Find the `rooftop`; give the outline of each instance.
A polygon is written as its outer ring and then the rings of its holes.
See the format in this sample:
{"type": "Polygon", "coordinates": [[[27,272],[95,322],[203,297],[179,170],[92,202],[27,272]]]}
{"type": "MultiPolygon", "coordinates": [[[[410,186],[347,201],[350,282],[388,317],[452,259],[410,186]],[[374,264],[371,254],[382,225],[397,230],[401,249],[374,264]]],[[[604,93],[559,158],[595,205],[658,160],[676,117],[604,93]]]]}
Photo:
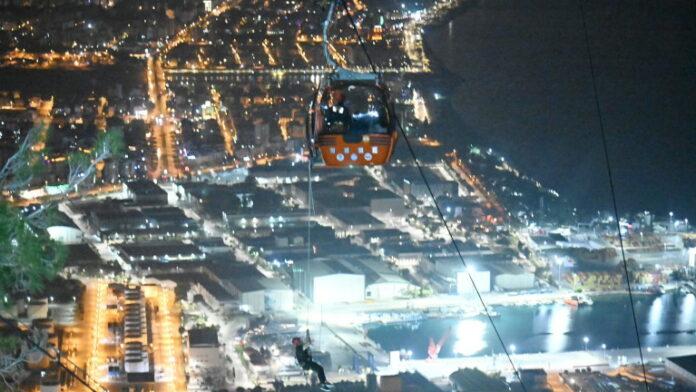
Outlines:
{"type": "Polygon", "coordinates": [[[96,264],[101,262],[100,256],[87,244],[78,244],[74,245],[66,245],[67,252],[66,263],[68,265],[78,265],[94,263],[96,264]]]}
{"type": "Polygon", "coordinates": [[[259,279],[264,276],[252,265],[236,262],[220,262],[205,264],[209,271],[222,280],[227,279],[259,279]]]}
{"type": "Polygon", "coordinates": [[[338,209],[331,211],[331,215],[335,218],[342,224],[348,226],[361,226],[380,227],[384,225],[384,223],[365,211],[359,210],[338,209]]]}
{"type": "Polygon", "coordinates": [[[216,328],[210,327],[206,327],[204,328],[196,328],[188,330],[189,340],[189,345],[192,347],[219,347],[218,332],[216,328]]]}
{"type": "Polygon", "coordinates": [[[471,392],[485,391],[496,392],[510,391],[510,388],[502,380],[490,377],[484,373],[477,369],[466,368],[464,369],[460,369],[450,375],[449,379],[458,391],[471,392]]]}
{"type": "Polygon", "coordinates": [[[177,297],[182,298],[186,298],[188,291],[193,284],[198,284],[219,301],[228,301],[234,298],[226,289],[210,278],[206,273],[189,270],[172,273],[157,273],[149,275],[148,276],[161,280],[171,280],[177,284],[176,291],[177,297]]]}
{"type": "Polygon", "coordinates": [[[152,181],[139,180],[137,181],[131,181],[126,184],[129,190],[137,196],[148,196],[153,195],[162,196],[166,196],[166,192],[158,186],[152,181]]]}
{"type": "Polygon", "coordinates": [[[172,257],[181,255],[184,256],[200,256],[202,253],[198,247],[194,245],[177,242],[163,242],[165,243],[131,244],[124,244],[118,246],[119,251],[129,257],[139,258],[140,257],[172,257]]]}

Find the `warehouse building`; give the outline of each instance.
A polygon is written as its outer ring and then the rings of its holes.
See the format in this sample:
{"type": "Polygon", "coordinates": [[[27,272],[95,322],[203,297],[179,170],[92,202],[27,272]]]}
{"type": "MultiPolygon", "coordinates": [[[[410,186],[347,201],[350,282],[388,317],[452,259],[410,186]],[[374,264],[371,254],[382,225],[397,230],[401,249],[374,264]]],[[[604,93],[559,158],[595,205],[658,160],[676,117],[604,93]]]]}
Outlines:
{"type": "Polygon", "coordinates": [[[296,288],[302,291],[317,304],[323,304],[347,302],[359,302],[366,299],[381,300],[392,299],[403,295],[408,291],[416,287],[391,270],[381,261],[372,257],[343,257],[339,258],[328,258],[312,259],[309,269],[306,259],[294,266],[294,278],[296,288]]]}

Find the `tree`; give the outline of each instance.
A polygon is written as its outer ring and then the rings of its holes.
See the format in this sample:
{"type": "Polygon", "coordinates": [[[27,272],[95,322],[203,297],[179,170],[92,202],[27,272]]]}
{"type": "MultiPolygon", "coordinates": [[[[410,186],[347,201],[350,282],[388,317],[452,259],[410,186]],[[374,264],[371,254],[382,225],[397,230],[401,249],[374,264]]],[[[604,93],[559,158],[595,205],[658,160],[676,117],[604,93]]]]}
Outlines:
{"type": "Polygon", "coordinates": [[[29,184],[42,170],[41,159],[42,144],[46,138],[49,126],[46,123],[41,125],[31,128],[25,137],[19,145],[17,151],[8,159],[0,170],[0,190],[13,192],[22,188],[29,184]]]}
{"type": "Polygon", "coordinates": [[[0,337],[0,389],[12,391],[18,390],[21,383],[29,374],[26,365],[29,361],[36,360],[46,355],[41,351],[40,347],[46,347],[48,343],[48,336],[45,331],[37,329],[32,329],[27,337],[37,344],[30,344],[18,337],[14,336],[4,336],[0,337]]]}
{"type": "Polygon", "coordinates": [[[65,250],[60,244],[51,240],[46,233],[33,227],[26,218],[21,215],[17,210],[3,201],[0,205],[0,295],[5,297],[12,293],[35,292],[41,289],[44,283],[56,274],[61,267],[65,256],[65,250]]]}
{"type": "MultiPolygon", "coordinates": [[[[44,203],[34,211],[26,215],[3,199],[0,199],[0,301],[0,307],[4,305],[13,294],[32,294],[42,289],[46,282],[54,278],[61,267],[66,255],[65,248],[51,239],[44,230],[50,223],[56,201],[44,203]]],[[[40,173],[44,163],[43,146],[47,136],[48,126],[33,127],[19,146],[17,152],[7,160],[0,170],[0,191],[13,193],[29,185],[40,173]]],[[[78,190],[81,184],[93,177],[106,160],[118,158],[124,149],[123,135],[119,129],[114,129],[100,133],[91,151],[71,153],[68,158],[69,170],[68,178],[63,197],[71,190],[78,190]]],[[[30,346],[13,336],[0,337],[0,380],[5,386],[0,389],[16,390],[21,382],[28,376],[25,363],[34,355],[47,348],[47,339],[36,331],[32,331],[30,338],[38,344],[30,346]]]]}
{"type": "MultiPolygon", "coordinates": [[[[44,230],[50,223],[53,209],[57,201],[45,203],[29,214],[25,215],[5,200],[0,200],[0,297],[6,297],[18,293],[33,293],[42,288],[45,282],[53,277],[60,268],[65,257],[65,250],[57,243],[51,240],[44,230]]],[[[8,159],[0,170],[0,191],[15,192],[30,184],[40,172],[43,162],[42,150],[38,147],[46,137],[47,130],[43,126],[32,128],[28,133],[15,154],[8,159]]],[[[69,155],[69,170],[68,179],[63,196],[67,196],[68,190],[76,190],[87,180],[93,177],[99,167],[107,160],[119,157],[124,149],[123,135],[119,128],[100,133],[90,152],[74,152],[69,155]]]]}
{"type": "MultiPolygon", "coordinates": [[[[627,258],[625,267],[627,271],[630,284],[631,283],[637,283],[638,278],[640,270],[640,264],[636,260],[632,258],[627,258]]],[[[619,263],[617,267],[623,273],[623,269],[624,265],[619,263]]]]}

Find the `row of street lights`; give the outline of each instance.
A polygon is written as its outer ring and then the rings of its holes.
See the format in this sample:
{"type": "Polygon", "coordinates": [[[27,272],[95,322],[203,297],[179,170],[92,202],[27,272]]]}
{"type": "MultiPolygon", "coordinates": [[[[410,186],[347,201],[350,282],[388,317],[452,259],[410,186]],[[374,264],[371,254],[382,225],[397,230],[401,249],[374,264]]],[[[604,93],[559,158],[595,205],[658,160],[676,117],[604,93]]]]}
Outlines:
{"type": "MultiPolygon", "coordinates": [[[[584,349],[586,351],[588,351],[588,345],[590,341],[590,339],[587,335],[583,337],[584,349]]],[[[514,355],[517,349],[517,348],[515,344],[510,344],[509,347],[509,351],[514,355]]],[[[600,347],[604,351],[606,351],[607,347],[606,343],[602,343],[600,347]]]]}

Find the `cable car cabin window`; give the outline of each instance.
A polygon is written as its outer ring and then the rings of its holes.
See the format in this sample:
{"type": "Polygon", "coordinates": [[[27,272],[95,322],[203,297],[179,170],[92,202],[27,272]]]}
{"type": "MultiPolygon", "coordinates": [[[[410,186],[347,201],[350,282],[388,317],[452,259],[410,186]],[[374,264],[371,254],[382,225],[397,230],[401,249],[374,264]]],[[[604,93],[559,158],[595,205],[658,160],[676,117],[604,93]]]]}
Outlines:
{"type": "Polygon", "coordinates": [[[389,132],[389,117],[382,91],[375,85],[346,84],[341,86],[327,87],[322,94],[320,105],[322,119],[320,133],[352,135],[379,134],[385,134],[389,132]]]}

